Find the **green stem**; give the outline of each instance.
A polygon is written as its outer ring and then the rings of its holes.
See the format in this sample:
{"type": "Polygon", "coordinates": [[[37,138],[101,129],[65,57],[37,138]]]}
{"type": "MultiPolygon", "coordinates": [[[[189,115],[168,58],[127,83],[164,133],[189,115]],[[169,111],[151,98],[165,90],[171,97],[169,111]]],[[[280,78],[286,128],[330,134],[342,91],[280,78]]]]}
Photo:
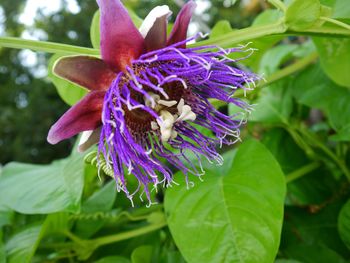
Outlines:
{"type": "Polygon", "coordinates": [[[89,242],[95,243],[97,247],[100,246],[120,241],[128,239],[142,235],[149,233],[162,228],[166,226],[167,224],[165,220],[156,224],[152,224],[145,227],[125,232],[116,234],[117,235],[112,235],[98,238],[93,240],[89,240],[89,242]]]}
{"type": "Polygon", "coordinates": [[[194,47],[208,45],[216,45],[224,48],[236,44],[249,41],[258,38],[271,35],[284,33],[287,29],[282,20],[280,22],[272,24],[262,26],[258,26],[246,28],[234,31],[218,37],[198,42],[194,44],[190,45],[190,47],[194,47]]]}
{"type": "Polygon", "coordinates": [[[300,178],[305,175],[315,170],[320,167],[321,164],[319,162],[315,162],[304,166],[297,170],[291,173],[286,176],[286,182],[289,183],[300,178]]]}
{"type": "Polygon", "coordinates": [[[283,10],[281,11],[286,12],[286,8],[287,9],[285,5],[282,1],[278,0],[268,0],[269,3],[278,9],[283,10]]]}
{"type": "Polygon", "coordinates": [[[320,17],[320,21],[321,20],[334,24],[346,29],[350,30],[350,25],[347,24],[342,22],[335,19],[334,19],[327,17],[320,17]]]}
{"type": "Polygon", "coordinates": [[[11,37],[0,37],[0,47],[3,47],[19,49],[29,49],[34,51],[38,51],[50,53],[57,53],[70,55],[77,54],[82,54],[86,55],[99,56],[100,54],[99,50],[95,49],[76,46],[72,46],[70,45],[44,41],[28,40],[19,38],[11,37]]]}

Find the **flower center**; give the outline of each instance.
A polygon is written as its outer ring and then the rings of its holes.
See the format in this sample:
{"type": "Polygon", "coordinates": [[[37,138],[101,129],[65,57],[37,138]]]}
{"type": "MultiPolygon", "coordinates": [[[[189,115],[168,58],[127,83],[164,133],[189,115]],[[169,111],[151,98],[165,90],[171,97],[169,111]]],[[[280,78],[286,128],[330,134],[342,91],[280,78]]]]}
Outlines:
{"type": "MultiPolygon", "coordinates": [[[[150,63],[148,64],[133,64],[133,68],[124,73],[119,83],[119,87],[123,96],[127,98],[127,102],[123,106],[124,116],[126,125],[135,138],[143,138],[147,133],[152,131],[160,133],[161,141],[166,142],[177,137],[177,133],[174,126],[178,123],[185,121],[195,121],[196,115],[190,106],[185,104],[184,98],[191,93],[187,86],[185,81],[180,79],[172,82],[159,83],[156,73],[153,77],[149,77],[146,82],[140,82],[141,77],[145,77],[145,72],[153,70],[160,67],[159,63],[150,63]],[[130,101],[136,102],[139,106],[133,107],[130,101]],[[151,114],[146,108],[154,112],[158,117],[151,114]],[[153,87],[157,87],[159,91],[155,91],[153,87]],[[125,93],[127,89],[128,94],[125,93]]],[[[178,78],[173,75],[172,78],[178,78]]]]}

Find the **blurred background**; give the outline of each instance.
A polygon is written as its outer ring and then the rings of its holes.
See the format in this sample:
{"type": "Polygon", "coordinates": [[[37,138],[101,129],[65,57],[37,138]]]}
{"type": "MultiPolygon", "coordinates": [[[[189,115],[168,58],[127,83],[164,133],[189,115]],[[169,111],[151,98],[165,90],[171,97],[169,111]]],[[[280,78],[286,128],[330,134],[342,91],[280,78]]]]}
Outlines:
{"type": "MultiPolygon", "coordinates": [[[[64,103],[58,95],[54,86],[47,77],[47,65],[51,54],[39,53],[26,50],[5,49],[0,47],[0,162],[3,165],[11,161],[38,163],[48,163],[55,159],[64,157],[70,154],[74,139],[64,141],[54,146],[47,143],[46,138],[49,128],[69,106],[64,103]]],[[[57,42],[87,47],[91,47],[90,36],[90,26],[93,15],[97,9],[96,0],[0,0],[0,36],[22,37],[22,38],[57,42]]],[[[219,19],[228,20],[233,28],[241,28],[249,26],[256,15],[266,8],[266,1],[258,0],[217,0],[211,1],[202,0],[196,1],[198,5],[194,19],[190,27],[190,33],[199,30],[206,33],[219,19]]],[[[123,3],[134,10],[139,17],[144,18],[153,7],[165,4],[169,5],[174,14],[171,19],[172,21],[185,1],[181,0],[130,0],[123,3]]]]}

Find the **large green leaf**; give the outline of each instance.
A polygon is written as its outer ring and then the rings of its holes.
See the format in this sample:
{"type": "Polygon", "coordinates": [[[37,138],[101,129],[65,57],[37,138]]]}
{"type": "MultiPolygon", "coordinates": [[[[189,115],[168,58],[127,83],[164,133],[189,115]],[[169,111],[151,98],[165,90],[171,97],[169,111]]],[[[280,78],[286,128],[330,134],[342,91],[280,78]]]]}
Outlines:
{"type": "Polygon", "coordinates": [[[177,174],[176,181],[181,182],[179,186],[175,186],[167,190],[165,198],[165,207],[168,217],[168,225],[175,241],[185,259],[189,262],[273,262],[278,249],[283,215],[283,205],[285,193],[285,185],[284,176],[277,162],[264,146],[256,141],[252,140],[241,145],[234,158],[232,166],[227,174],[221,174],[210,172],[205,175],[203,182],[188,190],[181,174],[177,174]]]}
{"type": "Polygon", "coordinates": [[[50,59],[48,67],[48,76],[55,86],[57,90],[58,93],[64,102],[71,106],[72,105],[73,105],[81,99],[88,91],[85,89],[73,83],[61,78],[57,76],[53,73],[53,68],[57,60],[58,60],[63,56],[57,54],[53,56],[50,59]]]}
{"type": "Polygon", "coordinates": [[[0,204],[10,208],[21,213],[30,214],[39,214],[52,213],[62,211],[76,212],[80,210],[80,200],[83,187],[83,167],[84,169],[83,156],[77,153],[66,159],[55,162],[49,165],[37,165],[17,163],[11,163],[5,166],[0,180],[0,204]]]}
{"type": "Polygon", "coordinates": [[[6,244],[6,248],[7,256],[8,263],[20,263],[18,262],[24,263],[31,262],[31,258],[32,258],[38,245],[39,239],[40,239],[41,225],[35,225],[28,228],[18,233],[12,237],[10,239],[6,244]]]}
{"type": "Polygon", "coordinates": [[[325,73],[336,83],[341,86],[350,88],[350,38],[336,38],[332,39],[328,38],[322,38],[314,37],[313,40],[318,50],[320,57],[321,65],[325,73]]]}

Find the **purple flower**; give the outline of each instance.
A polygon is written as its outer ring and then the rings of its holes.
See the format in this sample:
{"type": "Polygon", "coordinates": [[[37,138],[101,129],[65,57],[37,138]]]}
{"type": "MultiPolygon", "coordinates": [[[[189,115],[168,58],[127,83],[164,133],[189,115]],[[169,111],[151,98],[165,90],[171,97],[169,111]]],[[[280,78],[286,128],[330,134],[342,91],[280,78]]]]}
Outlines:
{"type": "Polygon", "coordinates": [[[234,104],[244,110],[249,109],[245,103],[233,97],[235,90],[244,88],[258,78],[254,75],[232,66],[237,60],[229,59],[228,54],[236,52],[245,52],[244,47],[226,49],[210,46],[186,48],[187,43],[196,39],[199,35],[186,40],[187,29],[196,4],[191,0],[181,9],[168,39],[166,34],[167,18],[171,13],[166,5],[154,8],[146,18],[139,31],[133,24],[126,10],[119,0],[98,0],[101,13],[101,51],[102,59],[84,56],[65,57],[57,62],[53,71],[61,77],[85,87],[90,91],[86,96],[63,115],[49,130],[48,141],[53,144],[84,131],[78,150],[82,151],[99,142],[99,158],[103,158],[107,164],[114,172],[118,190],[123,191],[131,199],[136,192],[144,192],[150,202],[150,187],[160,184],[168,186],[173,182],[172,171],[162,163],[167,162],[184,173],[188,181],[188,174],[202,175],[201,156],[206,157],[209,161],[221,164],[223,160],[216,150],[216,146],[224,144],[233,144],[239,137],[239,128],[243,119],[241,114],[229,116],[219,111],[210,103],[209,99],[215,99],[234,104]],[[134,175],[140,184],[131,193],[127,186],[128,176],[134,175]],[[212,131],[213,136],[206,136],[200,130],[212,131]]]}

